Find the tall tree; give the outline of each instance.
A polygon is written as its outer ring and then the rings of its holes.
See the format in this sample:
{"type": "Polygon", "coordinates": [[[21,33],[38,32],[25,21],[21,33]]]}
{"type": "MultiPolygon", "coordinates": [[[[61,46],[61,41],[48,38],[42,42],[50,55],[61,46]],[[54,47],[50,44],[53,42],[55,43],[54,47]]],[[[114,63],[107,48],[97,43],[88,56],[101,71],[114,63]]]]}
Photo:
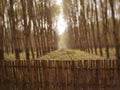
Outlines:
{"type": "Polygon", "coordinates": [[[14,4],[13,0],[10,0],[10,11],[11,25],[12,35],[14,47],[15,49],[15,58],[18,60],[20,60],[19,49],[17,39],[17,32],[16,28],[15,24],[16,26],[15,21],[15,15],[14,8],[14,4]]]}
{"type": "Polygon", "coordinates": [[[115,45],[116,53],[117,58],[120,59],[120,48],[119,35],[118,37],[119,33],[118,34],[119,29],[118,31],[116,24],[117,25],[115,17],[115,12],[114,7],[115,9],[115,3],[114,2],[116,1],[112,0],[109,0],[110,6],[111,7],[112,19],[113,23],[112,21],[113,25],[113,29],[114,33],[113,31],[115,45]]]}
{"type": "Polygon", "coordinates": [[[106,53],[107,58],[109,58],[109,48],[108,35],[109,30],[108,25],[108,13],[107,15],[108,10],[108,6],[107,3],[108,5],[107,0],[101,1],[103,0],[100,0],[101,6],[102,12],[101,10],[102,14],[102,16],[103,22],[102,20],[103,24],[103,29],[105,41],[106,53]]]}
{"type": "Polygon", "coordinates": [[[28,26],[27,23],[27,1],[25,0],[21,0],[22,8],[23,16],[24,24],[24,28],[25,42],[25,49],[26,59],[29,60],[30,59],[29,48],[29,39],[30,31],[27,26],[28,26]]]}
{"type": "Polygon", "coordinates": [[[98,15],[97,2],[98,1],[94,0],[95,8],[96,17],[97,27],[97,37],[99,48],[101,57],[102,55],[103,57],[102,46],[101,44],[103,43],[101,43],[100,32],[99,22],[98,18],[99,16],[98,15]]]}
{"type": "MultiPolygon", "coordinates": [[[[3,31],[3,16],[2,12],[0,12],[0,60],[4,60],[4,52],[3,43],[4,45],[3,40],[4,36],[3,31]]],[[[2,11],[1,9],[2,7],[1,8],[2,4],[1,6],[2,3],[0,3],[0,11],[2,11]]]]}

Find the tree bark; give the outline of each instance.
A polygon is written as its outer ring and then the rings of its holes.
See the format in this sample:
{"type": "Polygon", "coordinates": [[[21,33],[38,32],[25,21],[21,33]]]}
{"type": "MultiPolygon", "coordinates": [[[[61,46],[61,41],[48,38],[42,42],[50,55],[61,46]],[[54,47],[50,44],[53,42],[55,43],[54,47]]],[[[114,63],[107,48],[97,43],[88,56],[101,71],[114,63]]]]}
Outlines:
{"type": "MultiPolygon", "coordinates": [[[[2,18],[3,20],[2,15],[0,15],[0,60],[4,60],[4,52],[3,43],[4,45],[3,40],[4,37],[3,32],[3,22],[2,18]]],[[[0,13],[1,13],[1,12],[0,11],[0,13]]]]}
{"type": "Polygon", "coordinates": [[[116,53],[117,58],[120,59],[120,46],[119,37],[118,34],[119,36],[118,29],[116,28],[117,26],[116,27],[117,24],[115,18],[114,5],[114,0],[109,0],[110,5],[112,14],[113,28],[113,32],[115,45],[116,53]]]}
{"type": "Polygon", "coordinates": [[[98,37],[97,37],[99,48],[101,57],[102,55],[103,57],[102,46],[101,44],[103,43],[101,43],[100,32],[99,24],[98,15],[97,5],[96,0],[94,0],[95,6],[96,19],[97,25],[97,33],[98,37]]]}
{"type": "Polygon", "coordinates": [[[10,16],[12,24],[11,28],[12,32],[12,35],[13,41],[15,52],[15,56],[16,60],[20,60],[19,49],[18,45],[17,44],[17,31],[15,25],[15,15],[13,7],[14,3],[13,5],[13,0],[10,0],[10,16]]]}

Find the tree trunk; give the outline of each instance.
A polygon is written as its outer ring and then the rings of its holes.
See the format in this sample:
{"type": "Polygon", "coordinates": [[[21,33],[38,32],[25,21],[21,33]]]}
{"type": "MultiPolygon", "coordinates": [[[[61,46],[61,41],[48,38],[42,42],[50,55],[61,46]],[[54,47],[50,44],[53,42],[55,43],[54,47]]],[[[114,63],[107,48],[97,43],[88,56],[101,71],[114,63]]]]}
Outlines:
{"type": "Polygon", "coordinates": [[[99,48],[101,57],[102,55],[103,57],[102,46],[101,44],[103,43],[101,43],[100,32],[99,24],[98,15],[97,5],[96,0],[94,0],[95,6],[96,19],[97,25],[97,33],[98,37],[97,37],[99,48]]]}
{"type": "MultiPolygon", "coordinates": [[[[3,43],[4,45],[3,40],[4,37],[3,32],[3,22],[2,18],[3,19],[1,14],[0,19],[0,60],[4,60],[4,52],[3,43]]],[[[0,13],[1,13],[1,12],[0,11],[0,13]]]]}
{"type": "Polygon", "coordinates": [[[15,27],[15,15],[13,7],[13,0],[10,0],[10,13],[11,11],[10,16],[12,24],[11,28],[12,32],[13,44],[14,42],[15,55],[16,60],[20,60],[19,49],[18,45],[17,44],[17,31],[15,27]]]}
{"type": "Polygon", "coordinates": [[[116,29],[117,25],[115,18],[114,5],[114,0],[109,0],[110,5],[112,14],[113,26],[113,32],[115,45],[116,51],[116,55],[119,60],[120,58],[120,48],[119,38],[118,34],[119,35],[117,27],[116,29]]]}
{"type": "Polygon", "coordinates": [[[31,59],[30,58],[29,51],[29,32],[27,26],[27,19],[26,6],[26,2],[28,1],[24,0],[21,0],[22,7],[23,15],[24,24],[24,28],[25,42],[25,55],[27,60],[31,59]]]}

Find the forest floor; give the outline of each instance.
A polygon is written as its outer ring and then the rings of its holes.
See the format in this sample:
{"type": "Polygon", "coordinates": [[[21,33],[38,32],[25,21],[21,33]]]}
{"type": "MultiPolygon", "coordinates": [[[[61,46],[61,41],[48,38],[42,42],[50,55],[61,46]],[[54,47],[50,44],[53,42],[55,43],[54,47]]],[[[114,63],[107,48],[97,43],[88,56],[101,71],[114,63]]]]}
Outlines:
{"type": "Polygon", "coordinates": [[[40,58],[38,59],[43,60],[104,60],[105,58],[92,54],[77,50],[73,50],[67,49],[65,50],[60,50],[54,51],[50,53],[46,54],[48,55],[43,56],[40,58]]]}
{"type": "MultiPolygon", "coordinates": [[[[104,48],[103,50],[103,57],[101,57],[99,53],[99,49],[97,50],[98,54],[99,55],[95,55],[95,51],[94,54],[89,53],[78,50],[64,49],[60,49],[62,50],[57,50],[49,53],[45,55],[40,58],[37,59],[40,60],[108,60],[108,57],[107,59],[106,57],[106,53],[104,48]]],[[[5,60],[15,60],[15,55],[11,53],[9,54],[5,53],[5,60]]],[[[109,59],[112,60],[116,60],[115,53],[115,49],[110,48],[112,49],[108,50],[110,51],[110,58],[109,59]]],[[[21,60],[25,60],[25,53],[21,52],[23,53],[20,53],[21,60]]],[[[30,52],[30,58],[32,61],[32,55],[30,52]]]]}

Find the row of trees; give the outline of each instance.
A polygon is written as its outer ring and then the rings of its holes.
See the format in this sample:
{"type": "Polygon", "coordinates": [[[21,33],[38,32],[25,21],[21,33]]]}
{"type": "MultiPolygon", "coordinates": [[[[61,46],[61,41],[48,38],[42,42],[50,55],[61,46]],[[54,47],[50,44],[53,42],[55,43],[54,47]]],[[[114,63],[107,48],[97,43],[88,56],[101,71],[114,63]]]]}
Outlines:
{"type": "Polygon", "coordinates": [[[57,43],[58,43],[57,38],[58,36],[55,30],[56,25],[55,27],[54,21],[56,20],[56,16],[59,12],[59,7],[55,5],[55,0],[0,0],[0,60],[4,60],[4,54],[7,53],[7,54],[11,53],[15,54],[15,56],[16,60],[20,60],[20,53],[23,53],[24,51],[27,60],[31,59],[30,58],[30,54],[31,54],[33,59],[37,58],[53,50],[56,50],[58,46],[57,43]]]}
{"type": "Polygon", "coordinates": [[[67,37],[68,35],[67,42],[68,40],[67,45],[68,47],[74,49],[79,49],[83,51],[86,51],[90,53],[94,53],[98,55],[98,49],[100,55],[103,56],[103,49],[105,48],[107,58],[111,57],[110,56],[110,48],[115,48],[116,52],[116,56],[120,59],[120,21],[120,0],[63,0],[63,7],[65,19],[67,20],[68,26],[67,37]]]}

